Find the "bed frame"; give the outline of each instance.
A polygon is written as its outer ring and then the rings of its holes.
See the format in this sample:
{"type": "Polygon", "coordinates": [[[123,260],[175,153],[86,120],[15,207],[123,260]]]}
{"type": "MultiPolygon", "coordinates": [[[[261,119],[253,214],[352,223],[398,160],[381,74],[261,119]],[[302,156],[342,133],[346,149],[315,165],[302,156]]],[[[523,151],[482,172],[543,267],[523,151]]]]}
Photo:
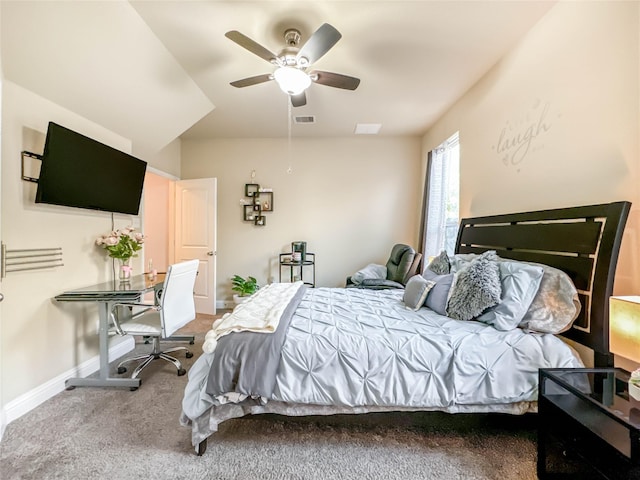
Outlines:
{"type": "Polygon", "coordinates": [[[613,366],[613,356],[609,350],[609,298],[613,293],[614,278],[622,236],[630,208],[630,201],[604,204],[462,219],[456,245],[456,253],[481,253],[488,250],[495,250],[500,257],[545,264],[565,271],[572,279],[578,291],[582,308],[579,316],[569,330],[562,335],[593,350],[595,366],[613,366]]]}
{"type": "MultiPolygon", "coordinates": [[[[617,261],[623,232],[631,205],[628,201],[614,203],[461,219],[455,253],[481,253],[488,250],[495,250],[499,256],[516,260],[543,263],[565,271],[577,286],[582,307],[580,314],[572,328],[563,335],[593,350],[595,366],[613,366],[613,356],[609,351],[609,314],[608,299],[612,294],[617,261]]],[[[196,446],[197,455],[203,455],[207,447],[207,438],[196,446]]]]}

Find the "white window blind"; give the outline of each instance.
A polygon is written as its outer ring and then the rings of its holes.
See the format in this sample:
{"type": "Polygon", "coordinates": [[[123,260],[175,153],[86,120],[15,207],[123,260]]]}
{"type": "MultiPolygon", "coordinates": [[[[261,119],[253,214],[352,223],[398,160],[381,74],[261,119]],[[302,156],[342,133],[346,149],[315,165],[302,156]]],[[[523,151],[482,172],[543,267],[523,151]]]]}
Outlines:
{"type": "Polygon", "coordinates": [[[425,253],[427,257],[437,256],[443,249],[452,255],[454,251],[457,235],[459,220],[459,137],[457,132],[455,134],[431,152],[431,159],[429,163],[428,194],[426,206],[425,253]]]}

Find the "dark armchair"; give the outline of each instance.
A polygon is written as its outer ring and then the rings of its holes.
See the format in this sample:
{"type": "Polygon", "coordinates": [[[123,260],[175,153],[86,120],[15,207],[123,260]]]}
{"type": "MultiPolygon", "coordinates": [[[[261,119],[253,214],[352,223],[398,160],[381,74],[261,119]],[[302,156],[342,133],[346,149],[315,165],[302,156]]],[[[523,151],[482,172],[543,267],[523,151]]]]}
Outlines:
{"type": "Polygon", "coordinates": [[[402,244],[396,244],[392,249],[389,259],[386,264],[386,278],[364,278],[359,283],[354,281],[352,277],[347,277],[346,287],[377,289],[404,288],[409,278],[416,274],[422,255],[418,253],[410,246],[402,244]]]}

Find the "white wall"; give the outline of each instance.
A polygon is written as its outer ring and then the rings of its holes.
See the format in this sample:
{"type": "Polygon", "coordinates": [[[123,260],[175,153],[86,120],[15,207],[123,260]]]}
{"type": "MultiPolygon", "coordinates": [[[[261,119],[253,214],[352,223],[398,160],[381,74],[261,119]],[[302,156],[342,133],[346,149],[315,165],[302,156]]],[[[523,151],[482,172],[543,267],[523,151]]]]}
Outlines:
{"type": "Polygon", "coordinates": [[[423,150],[427,151],[437,145],[453,131],[460,130],[461,156],[461,216],[472,216],[627,200],[634,202],[625,232],[615,283],[615,294],[637,294],[640,290],[640,268],[638,228],[640,201],[640,2],[560,2],[530,32],[526,37],[427,132],[423,139],[423,150]]]}
{"type": "Polygon", "coordinates": [[[616,285],[619,292],[638,292],[640,288],[640,260],[637,256],[637,213],[640,209],[639,180],[639,7],[639,2],[561,2],[550,11],[523,40],[430,129],[423,139],[424,151],[437,145],[453,131],[460,130],[461,156],[461,215],[483,215],[625,200],[635,202],[626,232],[616,285]]]}
{"type": "MultiPolygon", "coordinates": [[[[44,384],[94,358],[98,354],[97,309],[94,304],[58,303],[52,298],[68,289],[91,285],[112,278],[111,260],[104,251],[94,244],[96,237],[111,230],[111,213],[100,212],[34,203],[36,184],[20,180],[21,151],[26,150],[41,154],[48,121],[54,121],[124,151],[131,151],[130,141],[5,79],[3,83],[2,134],[2,239],[9,249],[55,247],[62,247],[64,266],[45,270],[8,273],[2,284],[5,300],[2,305],[1,341],[2,363],[2,395],[1,404],[3,408],[44,384]]],[[[141,223],[138,217],[115,214],[115,228],[141,223]]],[[[142,272],[142,257],[134,260],[134,271],[142,272]]]]}
{"type": "Polygon", "coordinates": [[[393,245],[399,243],[417,244],[422,195],[420,188],[420,138],[401,138],[355,137],[322,139],[294,138],[291,147],[293,173],[288,174],[288,148],[286,139],[229,139],[202,141],[182,140],[182,178],[218,177],[218,203],[217,298],[223,300],[231,298],[230,279],[234,274],[255,276],[261,284],[278,280],[278,253],[290,251],[291,241],[307,241],[307,250],[316,254],[316,282],[318,286],[344,286],[345,278],[370,262],[385,263],[393,245]],[[274,211],[266,214],[266,227],[258,227],[243,221],[241,201],[244,197],[244,183],[256,183],[274,190],[274,211]],[[253,169],[256,173],[255,179],[250,178],[253,169]]]}

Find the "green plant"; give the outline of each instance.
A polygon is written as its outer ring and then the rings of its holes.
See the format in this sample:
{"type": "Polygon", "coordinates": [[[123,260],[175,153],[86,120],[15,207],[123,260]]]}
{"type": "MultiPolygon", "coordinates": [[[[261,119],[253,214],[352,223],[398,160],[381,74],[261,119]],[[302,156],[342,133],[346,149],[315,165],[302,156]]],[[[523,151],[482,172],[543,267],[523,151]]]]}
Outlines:
{"type": "Polygon", "coordinates": [[[238,275],[234,275],[232,279],[232,290],[238,292],[240,296],[248,296],[253,294],[260,288],[255,278],[249,275],[246,279],[238,275]]]}

